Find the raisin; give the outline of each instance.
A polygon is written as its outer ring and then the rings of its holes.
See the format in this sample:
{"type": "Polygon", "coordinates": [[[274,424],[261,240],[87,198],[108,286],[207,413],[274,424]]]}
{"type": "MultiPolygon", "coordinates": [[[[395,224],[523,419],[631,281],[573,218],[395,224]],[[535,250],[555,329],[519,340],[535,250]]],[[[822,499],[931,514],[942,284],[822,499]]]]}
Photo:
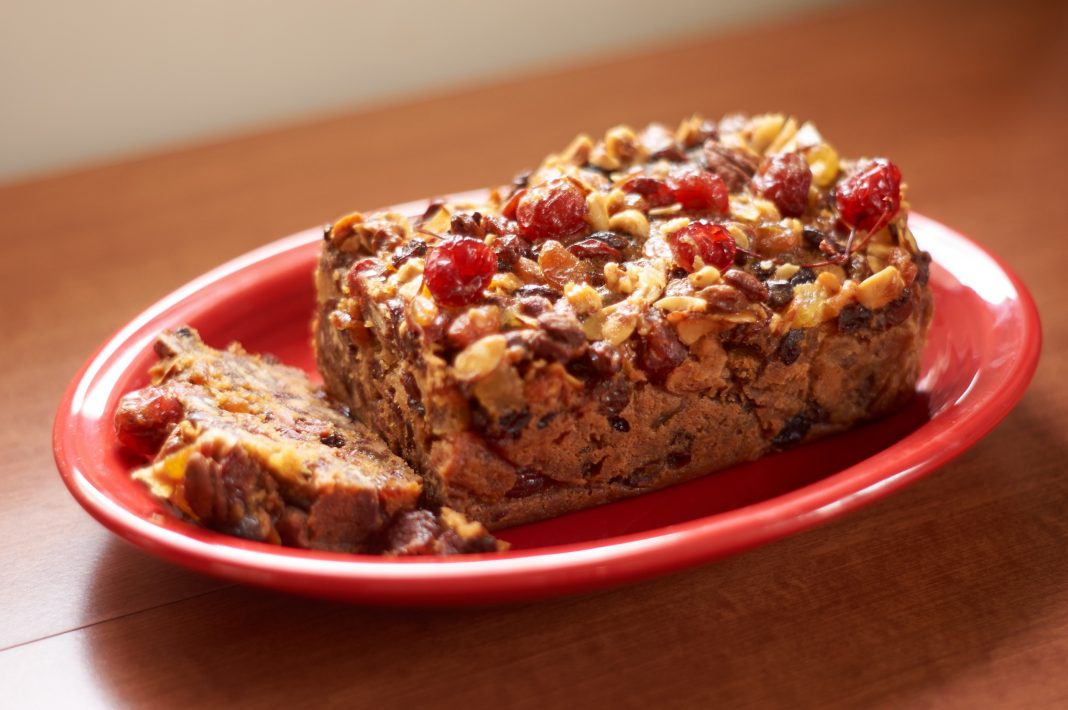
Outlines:
{"type": "Polygon", "coordinates": [[[589,238],[598,240],[617,250],[622,250],[630,245],[630,239],[626,235],[611,231],[598,231],[590,235],[589,238]]]}
{"type": "Polygon", "coordinates": [[[528,284],[520,287],[515,294],[520,297],[537,296],[547,299],[551,301],[556,299],[560,296],[560,292],[547,285],[537,284],[528,284]]]}
{"type": "Polygon", "coordinates": [[[804,414],[798,414],[786,422],[778,434],[773,438],[772,443],[776,448],[787,448],[795,445],[801,442],[809,432],[812,422],[809,417],[804,414]]]}
{"type": "Polygon", "coordinates": [[[341,448],[346,444],[346,440],[344,436],[337,432],[331,432],[320,437],[320,442],[325,445],[334,448],[341,448]]]}
{"type": "Polygon", "coordinates": [[[580,258],[589,259],[620,260],[622,252],[600,240],[592,238],[587,238],[568,247],[568,251],[580,258]]]}
{"type": "Polygon", "coordinates": [[[818,229],[811,227],[804,227],[802,231],[802,236],[807,245],[813,248],[819,248],[820,244],[826,239],[826,235],[818,229]]]}
{"type": "Polygon", "coordinates": [[[791,329],[783,338],[778,349],[778,358],[786,365],[791,365],[801,356],[804,333],[802,329],[791,329]]]}
{"type": "Polygon", "coordinates": [[[843,333],[854,333],[862,329],[870,326],[872,319],[872,312],[868,309],[858,303],[851,303],[842,308],[839,314],[837,323],[839,331],[843,333]]]}
{"type": "Polygon", "coordinates": [[[801,267],[797,273],[789,279],[789,283],[794,286],[815,281],[817,276],[815,272],[808,267],[801,267]]]}
{"type": "Polygon", "coordinates": [[[515,481],[511,489],[506,493],[506,497],[513,498],[521,498],[529,496],[539,492],[545,488],[547,483],[546,477],[542,474],[530,468],[523,467],[517,470],[515,476],[515,481]]]}
{"type": "Polygon", "coordinates": [[[692,458],[691,454],[682,452],[672,452],[674,453],[669,453],[665,460],[668,466],[672,468],[680,468],[689,464],[692,458]]]}
{"type": "Polygon", "coordinates": [[[880,314],[885,327],[892,327],[898,325],[908,319],[913,310],[913,304],[912,295],[910,289],[905,289],[901,296],[888,304],[883,308],[880,314]]]}
{"type": "MultiPolygon", "coordinates": [[[[551,354],[547,359],[557,360],[567,362],[581,355],[586,349],[586,337],[581,325],[573,314],[550,311],[537,317],[538,327],[551,344],[543,355],[542,351],[537,353],[543,356],[551,354]]],[[[536,351],[546,346],[540,338],[535,345],[536,351]]]]}
{"type": "Polygon", "coordinates": [[[772,280],[765,283],[768,289],[768,305],[775,310],[780,310],[789,304],[793,297],[793,286],[787,281],[782,281],[772,280]]]}
{"type": "Polygon", "coordinates": [[[688,357],[688,350],[679,340],[674,330],[665,323],[654,311],[650,311],[647,316],[648,332],[639,341],[637,362],[653,382],[662,383],[672,371],[688,357]]]}
{"type": "Polygon", "coordinates": [[[913,260],[917,267],[917,273],[916,282],[922,286],[927,284],[929,280],[931,256],[928,252],[921,252],[913,256],[913,260]]]}
{"type": "Polygon", "coordinates": [[[409,259],[413,257],[421,257],[425,255],[427,251],[427,244],[423,240],[417,239],[413,239],[395,250],[391,260],[391,263],[394,268],[398,268],[409,259]]]}
{"type": "Polygon", "coordinates": [[[609,423],[614,430],[618,432],[625,433],[630,431],[630,426],[627,420],[618,416],[613,416],[608,419],[609,423]]]}
{"type": "Polygon", "coordinates": [[[619,415],[627,406],[630,402],[632,386],[624,379],[614,379],[601,382],[594,388],[593,397],[599,402],[598,411],[607,416],[619,415]]]}
{"type": "Polygon", "coordinates": [[[504,437],[516,439],[526,427],[532,417],[528,409],[525,408],[521,410],[515,410],[507,412],[500,417],[497,422],[504,437]]]}

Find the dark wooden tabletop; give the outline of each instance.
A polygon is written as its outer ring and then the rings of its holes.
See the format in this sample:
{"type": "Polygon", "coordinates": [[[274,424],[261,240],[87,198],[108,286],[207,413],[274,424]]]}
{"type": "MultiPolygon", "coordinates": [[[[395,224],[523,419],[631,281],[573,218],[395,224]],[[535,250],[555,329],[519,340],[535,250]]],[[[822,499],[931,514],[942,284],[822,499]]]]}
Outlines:
{"type": "Polygon", "coordinates": [[[0,188],[0,387],[0,541],[0,705],[262,706],[289,703],[341,706],[712,706],[1068,707],[1068,297],[1068,184],[1068,4],[1025,1],[950,5],[914,2],[851,6],[549,74],[543,74],[0,188]],[[222,582],[170,566],[118,540],[86,515],[66,492],[52,462],[49,428],[64,386],[95,346],[145,306],[214,265],[258,245],[349,211],[495,183],[564,145],[576,131],[737,110],[783,110],[815,121],[845,155],[885,153],[903,167],[914,208],[963,231],[1003,256],[1031,287],[1043,317],[1045,349],[1034,383],[1017,408],[980,444],[927,479],[834,523],[727,560],[645,583],[586,596],[515,606],[444,611],[379,609],[311,601],[222,582]]]}

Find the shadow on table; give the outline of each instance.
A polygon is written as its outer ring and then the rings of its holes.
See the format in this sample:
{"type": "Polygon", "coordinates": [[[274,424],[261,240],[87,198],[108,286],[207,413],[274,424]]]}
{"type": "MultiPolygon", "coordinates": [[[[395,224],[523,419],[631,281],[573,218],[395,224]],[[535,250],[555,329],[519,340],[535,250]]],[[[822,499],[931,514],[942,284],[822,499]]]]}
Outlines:
{"type": "MultiPolygon", "coordinates": [[[[241,586],[231,587],[98,625],[87,631],[96,674],[122,703],[277,705],[283,704],[442,706],[470,707],[571,705],[577,701],[618,706],[856,704],[911,697],[989,662],[993,653],[1041,616],[1049,598],[1062,593],[1068,581],[1068,477],[1046,466],[1041,478],[1030,471],[1028,456],[1068,460],[1066,436],[1028,415],[1027,401],[984,443],[924,481],[837,523],[700,569],[614,591],[523,606],[448,610],[388,610],[306,600],[241,586]]],[[[116,541],[100,563],[94,595],[115,587],[110,570],[131,568],[114,558],[143,554],[116,541]]]]}

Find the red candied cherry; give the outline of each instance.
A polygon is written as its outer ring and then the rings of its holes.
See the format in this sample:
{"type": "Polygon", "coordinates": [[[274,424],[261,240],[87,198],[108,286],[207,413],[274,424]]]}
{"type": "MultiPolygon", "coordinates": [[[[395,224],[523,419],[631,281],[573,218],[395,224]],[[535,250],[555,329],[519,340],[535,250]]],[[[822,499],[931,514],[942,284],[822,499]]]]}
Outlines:
{"type": "Polygon", "coordinates": [[[667,240],[673,254],[675,262],[678,266],[689,272],[697,270],[696,258],[700,258],[704,265],[712,265],[722,272],[733,264],[737,246],[729,233],[722,225],[701,221],[697,221],[667,235],[667,240]]]}
{"type": "Polygon", "coordinates": [[[452,307],[469,305],[479,300],[496,271],[497,259],[495,252],[481,240],[470,237],[456,237],[445,240],[429,250],[424,267],[424,280],[434,299],[440,305],[452,307]]]}
{"type": "Polygon", "coordinates": [[[869,231],[885,226],[900,208],[900,192],[901,172],[893,162],[883,158],[874,160],[842,180],[837,187],[836,202],[842,221],[858,230],[869,231]]]}
{"type": "Polygon", "coordinates": [[[709,210],[722,214],[729,212],[728,189],[722,178],[705,170],[695,169],[682,169],[673,172],[669,177],[675,200],[687,209],[700,210],[709,210]]]}
{"type": "Polygon", "coordinates": [[[155,386],[125,394],[120,401],[115,416],[114,422],[118,440],[126,448],[147,458],[155,455],[171,432],[184,415],[184,407],[178,399],[155,386]]]}
{"type": "Polygon", "coordinates": [[[584,193],[568,179],[555,179],[528,189],[519,199],[515,208],[515,216],[522,234],[529,239],[544,239],[564,237],[576,233],[584,227],[587,210],[584,193]]]}
{"type": "Polygon", "coordinates": [[[761,195],[775,204],[784,216],[797,217],[802,215],[807,207],[809,190],[812,180],[812,174],[806,159],[795,153],[777,153],[765,159],[753,179],[755,190],[761,195]]]}
{"type": "Polygon", "coordinates": [[[650,208],[654,208],[669,205],[676,201],[676,197],[671,187],[664,181],[639,175],[629,179],[621,186],[624,191],[641,195],[650,208]]]}

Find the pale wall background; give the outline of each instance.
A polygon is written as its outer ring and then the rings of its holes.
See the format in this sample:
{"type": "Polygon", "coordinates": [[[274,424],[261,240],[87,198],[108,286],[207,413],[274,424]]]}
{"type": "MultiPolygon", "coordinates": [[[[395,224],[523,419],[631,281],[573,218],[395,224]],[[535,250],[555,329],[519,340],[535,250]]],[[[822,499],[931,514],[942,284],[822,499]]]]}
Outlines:
{"type": "Polygon", "coordinates": [[[425,92],[442,92],[453,86],[489,81],[511,73],[567,64],[640,46],[652,46],[689,36],[719,32],[841,0],[649,0],[612,2],[608,0],[456,0],[362,1],[181,0],[0,0],[0,181],[9,182],[52,171],[119,158],[425,92]]]}

